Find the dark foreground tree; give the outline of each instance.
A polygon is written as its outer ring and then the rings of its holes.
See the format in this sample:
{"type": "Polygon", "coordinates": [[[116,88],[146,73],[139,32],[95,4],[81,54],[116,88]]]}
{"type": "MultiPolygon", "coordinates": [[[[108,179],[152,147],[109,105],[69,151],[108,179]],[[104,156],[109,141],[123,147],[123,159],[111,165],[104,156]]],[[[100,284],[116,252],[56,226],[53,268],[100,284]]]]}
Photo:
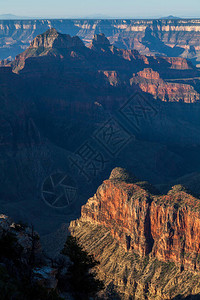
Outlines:
{"type": "Polygon", "coordinates": [[[76,299],[89,299],[89,297],[94,297],[98,292],[104,288],[103,282],[96,278],[96,273],[91,269],[99,264],[92,255],[87,254],[83,249],[77,242],[76,237],[68,236],[67,240],[63,249],[62,254],[66,255],[70,258],[71,264],[68,269],[66,276],[66,280],[68,279],[71,291],[76,299]]]}

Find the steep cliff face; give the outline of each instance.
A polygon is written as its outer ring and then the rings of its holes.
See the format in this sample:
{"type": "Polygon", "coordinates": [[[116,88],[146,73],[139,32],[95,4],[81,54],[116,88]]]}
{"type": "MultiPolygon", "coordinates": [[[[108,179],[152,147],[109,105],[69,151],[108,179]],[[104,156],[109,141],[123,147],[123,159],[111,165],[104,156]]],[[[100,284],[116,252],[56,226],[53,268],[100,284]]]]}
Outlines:
{"type": "MultiPolygon", "coordinates": [[[[200,245],[199,241],[200,231],[200,215],[199,211],[200,205],[200,200],[193,197],[183,191],[179,191],[171,195],[163,196],[161,200],[164,205],[160,205],[160,202],[157,203],[153,202],[151,207],[150,214],[151,233],[154,241],[154,245],[152,251],[152,255],[156,257],[158,260],[167,261],[173,261],[181,266],[182,269],[186,269],[200,271],[200,245]]],[[[172,191],[168,192],[172,194],[172,191]]]]}
{"type": "Polygon", "coordinates": [[[192,59],[193,62],[199,64],[200,49],[199,45],[200,37],[200,22],[198,19],[176,20],[68,20],[11,20],[10,21],[4,20],[0,21],[0,59],[6,58],[11,55],[13,58],[23,50],[27,48],[32,40],[39,34],[51,28],[56,28],[59,32],[73,35],[77,35],[87,44],[89,44],[95,34],[104,33],[115,46],[119,46],[128,49],[136,49],[143,54],[151,54],[155,53],[170,56],[180,56],[192,59]]]}
{"type": "Polygon", "coordinates": [[[188,84],[171,83],[165,82],[162,78],[176,78],[189,76],[193,78],[200,75],[198,70],[188,61],[184,58],[175,58],[148,56],[141,55],[137,50],[130,50],[120,49],[111,44],[104,34],[96,34],[93,39],[89,48],[85,46],[78,36],[72,37],[68,35],[59,33],[56,29],[52,28],[42,34],[37,36],[31,43],[28,49],[18,55],[13,62],[2,61],[1,66],[11,66],[14,73],[24,72],[25,76],[33,77],[42,73],[54,75],[62,71],[66,76],[74,77],[75,70],[79,70],[79,72],[86,72],[85,78],[94,78],[103,84],[107,84],[107,82],[112,86],[124,86],[128,89],[132,86],[138,86],[141,90],[154,96],[154,98],[172,102],[178,101],[182,101],[186,103],[191,103],[199,101],[200,97],[193,87],[188,84]]]}
{"type": "Polygon", "coordinates": [[[131,84],[138,84],[142,91],[143,91],[152,95],[157,99],[158,98],[162,99],[164,101],[182,101],[186,103],[192,103],[197,101],[200,99],[200,95],[194,89],[191,85],[178,83],[171,83],[167,82],[160,78],[160,76],[158,72],[156,72],[149,68],[145,68],[144,70],[137,73],[135,77],[135,74],[131,80],[130,79],[131,84]]]}
{"type": "Polygon", "coordinates": [[[13,67],[13,71],[17,73],[18,72],[23,69],[25,65],[25,61],[29,58],[40,57],[51,56],[55,58],[59,58],[62,59],[67,54],[72,57],[76,58],[76,52],[72,51],[75,49],[77,50],[80,48],[85,48],[83,43],[78,36],[72,37],[70,35],[58,33],[54,28],[48,30],[44,33],[37,36],[30,44],[27,50],[20,54],[16,56],[14,63],[10,63],[13,67]]]}
{"type": "MultiPolygon", "coordinates": [[[[81,220],[85,221],[89,221],[100,224],[108,228],[113,236],[118,239],[127,251],[133,251],[143,257],[147,254],[151,253],[160,260],[167,261],[172,261],[190,265],[193,270],[200,267],[199,255],[200,253],[199,237],[200,231],[200,200],[195,198],[186,192],[182,187],[176,186],[171,189],[166,196],[157,196],[150,193],[145,186],[145,184],[125,182],[124,180],[112,178],[104,181],[93,197],[88,200],[87,204],[82,207],[81,216],[81,220]]],[[[117,172],[114,168],[113,172],[117,172]]]]}
{"type": "Polygon", "coordinates": [[[151,251],[151,238],[149,230],[149,217],[150,199],[147,193],[140,187],[132,184],[128,184],[123,182],[119,183],[120,182],[110,181],[105,181],[99,188],[94,197],[90,199],[86,205],[82,207],[81,215],[83,220],[92,220],[109,228],[113,236],[119,240],[126,250],[133,249],[140,255],[144,256],[151,251]],[[131,201],[133,195],[135,200],[131,201]],[[93,209],[91,212],[91,206],[93,209]],[[134,205],[134,210],[132,209],[134,205]]]}
{"type": "Polygon", "coordinates": [[[174,69],[185,70],[192,69],[193,67],[191,62],[190,62],[186,59],[179,57],[164,57],[163,60],[167,61],[170,65],[171,63],[171,68],[174,69]]]}
{"type": "MultiPolygon", "coordinates": [[[[177,284],[183,285],[181,276],[193,273],[198,279],[200,276],[200,243],[199,239],[200,233],[200,200],[192,196],[181,186],[175,186],[169,191],[167,195],[157,195],[151,186],[144,182],[136,182],[136,179],[132,180],[113,176],[113,174],[123,174],[124,169],[118,168],[112,171],[111,177],[100,186],[94,196],[88,200],[87,204],[82,207],[81,218],[77,221],[71,223],[70,229],[73,235],[77,236],[84,247],[91,253],[97,256],[101,263],[99,271],[101,275],[107,270],[111,281],[116,285],[119,290],[129,290],[129,295],[133,296],[133,290],[140,290],[139,294],[144,296],[145,288],[142,293],[138,285],[140,281],[142,282],[145,273],[152,273],[149,276],[149,282],[146,278],[146,293],[150,293],[145,299],[153,299],[153,294],[160,299],[171,299],[170,294],[165,291],[163,297],[159,294],[159,290],[165,290],[165,285],[169,284],[169,280],[164,282],[160,281],[158,277],[164,272],[163,276],[169,277],[170,264],[173,264],[173,274],[171,279],[174,279],[173,287],[176,288],[177,284]],[[112,271],[108,271],[110,262],[116,259],[116,268],[120,269],[119,264],[120,258],[125,263],[127,275],[113,275],[112,271]],[[104,243],[108,237],[113,239],[109,246],[119,247],[120,251],[113,250],[110,254],[103,251],[101,243],[104,243]],[[92,247],[88,240],[89,235],[94,242],[92,235],[96,230],[100,230],[101,234],[100,240],[95,242],[99,245],[92,247]],[[137,272],[140,264],[144,264],[147,259],[148,261],[144,274],[140,273],[139,278],[137,272]],[[135,271],[129,269],[131,257],[135,261],[135,255],[138,256],[139,263],[133,262],[135,271]],[[164,263],[163,267],[166,271],[160,269],[156,270],[155,260],[164,263]],[[153,282],[157,275],[157,291],[153,282]],[[179,283],[174,282],[176,277],[179,283]],[[132,291],[130,291],[131,284],[132,279],[132,291]],[[125,256],[130,258],[126,261],[125,256]],[[123,287],[119,288],[121,283],[123,287]],[[108,255],[112,256],[108,259],[108,255]]],[[[191,289],[195,289],[190,279],[186,284],[190,284],[191,289]]],[[[179,288],[178,286],[176,291],[174,291],[173,296],[177,295],[179,288]]],[[[196,289],[200,292],[200,286],[196,289]]],[[[183,293],[186,293],[187,287],[183,293]]],[[[135,295],[136,299],[140,299],[135,295]]]]}

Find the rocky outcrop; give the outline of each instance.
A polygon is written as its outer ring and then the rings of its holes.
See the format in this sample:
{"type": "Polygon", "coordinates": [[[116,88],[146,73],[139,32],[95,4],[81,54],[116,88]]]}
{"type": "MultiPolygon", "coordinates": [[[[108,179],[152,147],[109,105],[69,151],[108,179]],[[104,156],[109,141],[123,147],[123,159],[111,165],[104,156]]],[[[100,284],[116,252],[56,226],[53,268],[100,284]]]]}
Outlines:
{"type": "Polygon", "coordinates": [[[16,223],[8,216],[1,214],[0,217],[0,271],[1,298],[10,299],[14,298],[27,300],[33,297],[35,299],[40,299],[40,292],[45,299],[49,299],[47,295],[53,293],[58,296],[56,291],[58,282],[57,276],[58,274],[58,263],[55,259],[53,266],[53,259],[49,259],[45,254],[45,249],[42,249],[40,242],[40,238],[37,232],[23,223],[16,223]]]}
{"type": "Polygon", "coordinates": [[[150,210],[151,230],[152,236],[154,241],[154,245],[152,251],[152,255],[163,261],[173,261],[179,264],[182,269],[196,270],[200,272],[200,249],[199,245],[200,227],[200,215],[199,211],[200,205],[200,200],[193,197],[184,191],[180,190],[176,191],[176,185],[166,196],[162,196],[157,202],[153,202],[150,210]]]}
{"type": "Polygon", "coordinates": [[[28,227],[22,224],[18,224],[13,222],[11,218],[5,215],[1,214],[0,217],[0,239],[6,235],[4,234],[10,234],[14,236],[15,238],[15,243],[23,248],[21,256],[22,261],[27,262],[27,264],[29,260],[31,256],[31,255],[38,256],[42,254],[42,249],[40,244],[39,237],[38,233],[32,230],[28,227]]]}
{"type": "MultiPolygon", "coordinates": [[[[43,34],[39,35],[31,42],[30,47],[31,48],[40,48],[38,47],[49,48],[66,49],[76,47],[83,47],[84,45],[78,36],[72,37],[69,35],[65,34],[65,35],[58,33],[56,29],[52,28],[48,30],[43,34]]],[[[43,51],[45,50],[44,48],[43,51]]],[[[37,55],[39,54],[38,52],[37,55]]]]}
{"type": "Polygon", "coordinates": [[[98,71],[102,74],[106,76],[105,77],[109,80],[108,81],[111,86],[116,86],[120,84],[120,80],[118,75],[116,71],[98,71]]]}
{"type": "Polygon", "coordinates": [[[64,35],[57,32],[56,29],[53,28],[48,30],[44,33],[37,36],[30,44],[29,48],[21,54],[17,55],[15,61],[7,65],[13,65],[13,71],[17,73],[22,69],[23,69],[25,65],[25,61],[29,58],[37,57],[50,56],[62,59],[66,54],[71,54],[71,57],[76,57],[76,53],[74,53],[74,49],[84,48],[84,45],[78,36],[72,37],[66,34],[64,35]]]}
{"type": "MultiPolygon", "coordinates": [[[[200,97],[199,93],[196,92],[192,86],[188,84],[174,83],[167,82],[160,78],[160,77],[159,73],[149,68],[145,68],[144,70],[139,72],[130,80],[131,84],[138,84],[141,90],[154,96],[155,99],[159,98],[163,101],[173,101],[171,102],[177,101],[181,101],[187,103],[191,103],[199,101],[200,97]]],[[[173,68],[174,64],[172,64],[173,68]]]]}
{"type": "Polygon", "coordinates": [[[152,257],[149,255],[143,258],[140,257],[132,251],[125,251],[119,242],[113,236],[108,228],[91,222],[86,222],[81,220],[81,219],[71,223],[70,229],[73,235],[76,236],[79,242],[88,253],[95,256],[95,257],[100,263],[96,270],[99,278],[105,282],[105,289],[101,295],[103,299],[120,299],[127,300],[131,299],[138,300],[158,300],[185,299],[198,299],[200,291],[199,276],[199,272],[184,270],[177,266],[172,262],[164,262],[152,257]]]}
{"type": "Polygon", "coordinates": [[[145,55],[148,54],[161,54],[167,56],[180,56],[192,59],[193,62],[198,64],[200,52],[199,44],[200,32],[200,21],[197,19],[189,19],[185,20],[181,19],[177,20],[173,19],[163,20],[72,20],[67,19],[63,20],[0,20],[0,60],[10,56],[13,58],[28,47],[30,43],[37,35],[42,33],[49,29],[54,28],[64,34],[77,35],[88,45],[91,43],[92,39],[95,34],[104,33],[108,38],[112,44],[121,48],[130,49],[136,49],[145,55]]]}
{"type": "Polygon", "coordinates": [[[81,216],[81,220],[92,222],[102,225],[109,229],[111,233],[124,247],[128,251],[133,251],[143,257],[147,254],[151,253],[160,260],[167,261],[172,261],[183,264],[185,267],[190,266],[193,270],[197,269],[200,270],[200,249],[199,245],[200,221],[200,200],[192,196],[180,186],[175,186],[164,196],[157,196],[150,193],[148,185],[137,183],[122,178],[113,176],[114,170],[111,174],[110,179],[103,182],[94,196],[88,200],[87,204],[82,207],[81,216]]]}
{"type": "Polygon", "coordinates": [[[111,46],[111,45],[109,41],[103,33],[99,33],[101,34],[95,34],[93,39],[92,41],[91,48],[105,48],[111,46]]]}
{"type": "Polygon", "coordinates": [[[0,61],[0,67],[3,67],[9,64],[10,63],[9,59],[2,59],[4,60],[0,61]]]}
{"type": "MultiPolygon", "coordinates": [[[[81,218],[77,221],[71,223],[70,228],[72,234],[78,237],[82,245],[91,253],[97,256],[102,263],[100,270],[101,275],[106,270],[110,261],[107,256],[105,257],[100,243],[104,243],[108,236],[113,239],[112,243],[116,243],[123,249],[115,258],[114,253],[110,253],[112,260],[116,258],[116,265],[127,256],[132,259],[137,255],[140,262],[144,262],[148,256],[149,264],[148,268],[152,268],[152,264],[155,259],[166,264],[167,269],[170,263],[174,264],[174,271],[184,272],[183,277],[188,272],[193,272],[199,279],[200,273],[200,243],[199,239],[200,235],[200,200],[194,197],[183,187],[178,185],[173,187],[166,195],[160,195],[154,190],[152,186],[144,182],[137,182],[136,178],[127,177],[127,172],[120,168],[116,168],[112,173],[109,179],[104,181],[93,197],[88,200],[87,204],[82,207],[81,214],[81,218]],[[98,246],[90,247],[88,240],[88,236],[94,240],[91,234],[100,229],[101,235],[98,246]],[[85,233],[80,234],[80,230],[85,233]]],[[[128,260],[125,264],[128,276],[125,275],[125,283],[121,284],[127,289],[127,280],[132,280],[133,287],[136,274],[130,275],[129,264],[128,260]]],[[[116,275],[114,280],[112,274],[108,271],[115,283],[119,288],[121,277],[116,275]]],[[[153,292],[155,296],[160,288],[162,289],[166,283],[159,282],[157,292],[153,292]]],[[[149,292],[152,278],[150,278],[145,292],[149,292]]],[[[176,274],[177,280],[181,283],[180,275],[176,274]]],[[[168,299],[169,295],[166,297],[161,297],[157,299],[168,299]]],[[[166,269],[166,278],[169,272],[166,269]]],[[[149,297],[145,299],[154,299],[149,297]]]]}
{"type": "Polygon", "coordinates": [[[193,67],[192,63],[188,60],[181,57],[163,57],[163,61],[164,60],[170,64],[172,66],[169,68],[173,69],[184,70],[192,69],[193,67]]]}
{"type": "Polygon", "coordinates": [[[142,55],[136,50],[126,50],[117,48],[111,44],[104,34],[97,34],[95,35],[89,48],[85,47],[82,41],[77,37],[70,37],[69,35],[58,33],[53,27],[42,34],[37,36],[31,43],[29,48],[17,56],[15,60],[6,64],[2,62],[3,66],[11,66],[14,73],[24,72],[26,77],[36,74],[49,73],[53,76],[62,70],[64,72],[63,76],[68,76],[71,70],[73,78],[74,70],[85,71],[86,75],[96,79],[103,84],[107,84],[108,81],[111,86],[124,86],[128,89],[132,86],[138,85],[141,90],[154,96],[154,98],[172,102],[179,101],[190,103],[199,101],[200,97],[191,85],[187,84],[171,83],[165,82],[162,78],[175,78],[190,76],[193,78],[199,74],[198,70],[188,61],[184,58],[176,58],[150,57],[142,55]],[[58,67],[61,63],[62,68],[58,67]],[[130,80],[131,74],[134,75],[130,80]],[[102,73],[104,77],[100,76],[102,73]]]}
{"type": "Polygon", "coordinates": [[[130,184],[113,180],[105,182],[99,188],[94,197],[90,199],[86,205],[82,207],[81,215],[83,220],[87,221],[94,220],[94,222],[98,223],[110,229],[113,236],[119,240],[126,250],[133,249],[140,255],[144,256],[150,252],[152,248],[149,224],[149,219],[150,199],[148,195],[144,190],[137,186],[130,184]],[[138,195],[134,202],[134,212],[129,208],[133,206],[133,202],[129,204],[133,195],[138,195]],[[91,211],[91,206],[94,209],[91,211]]]}

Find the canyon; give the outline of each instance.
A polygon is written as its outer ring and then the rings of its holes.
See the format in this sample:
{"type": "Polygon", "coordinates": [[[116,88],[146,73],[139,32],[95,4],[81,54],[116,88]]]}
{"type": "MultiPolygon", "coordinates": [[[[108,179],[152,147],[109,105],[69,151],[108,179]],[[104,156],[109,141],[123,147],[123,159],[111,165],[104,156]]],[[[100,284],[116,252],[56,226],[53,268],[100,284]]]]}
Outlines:
{"type": "MultiPolygon", "coordinates": [[[[0,22],[0,115],[1,132],[0,137],[0,194],[1,210],[5,215],[0,215],[0,232],[5,225],[8,232],[28,242],[27,254],[30,261],[33,239],[33,230],[20,225],[19,220],[32,223],[41,236],[40,243],[37,234],[36,244],[40,259],[44,259],[41,252],[41,243],[50,255],[58,254],[63,247],[69,230],[81,246],[99,262],[95,268],[99,278],[105,282],[105,288],[98,296],[104,299],[173,300],[191,297],[198,299],[200,291],[200,199],[200,187],[199,183],[200,165],[199,153],[200,147],[200,72],[198,68],[200,29],[200,20],[18,20],[0,22]],[[131,175],[126,169],[134,170],[135,175],[131,175]],[[10,215],[16,222],[5,216],[10,215]]],[[[56,285],[55,270],[47,262],[37,274],[48,269],[51,281],[56,285]]]]}
{"type": "MultiPolygon", "coordinates": [[[[0,122],[2,130],[0,137],[0,161],[1,169],[0,180],[1,188],[0,195],[3,212],[17,220],[32,221],[42,237],[56,231],[63,223],[68,223],[79,215],[81,205],[94,193],[96,188],[108,174],[112,168],[119,164],[134,169],[137,177],[147,180],[163,189],[172,185],[174,181],[185,182],[185,175],[190,176],[190,185],[199,194],[200,189],[195,180],[194,172],[198,173],[200,169],[199,153],[200,121],[199,117],[200,107],[199,97],[200,93],[199,80],[199,70],[191,62],[184,58],[178,58],[142,55],[137,50],[121,49],[111,44],[104,33],[95,34],[91,43],[87,48],[80,38],[58,32],[54,27],[36,36],[25,51],[17,55],[14,61],[2,61],[0,69],[1,106],[0,111],[0,122]],[[45,200],[43,191],[45,184],[51,176],[60,178],[64,173],[75,182],[78,190],[77,195],[71,203],[66,198],[60,207],[54,207],[52,199],[45,200]],[[117,144],[111,139],[104,139],[104,132],[109,126],[121,134],[117,144]],[[92,156],[89,161],[94,168],[87,169],[88,160],[83,159],[81,149],[89,145],[92,156]],[[171,82],[177,78],[181,79],[185,82],[171,82]],[[94,154],[102,159],[95,161],[94,154]],[[188,77],[193,79],[188,82],[188,77]]],[[[62,191],[58,188],[53,193],[54,197],[62,191]]]]}
{"type": "Polygon", "coordinates": [[[121,299],[175,299],[178,295],[184,297],[200,293],[200,287],[198,282],[200,274],[200,250],[199,246],[200,218],[200,200],[196,198],[185,188],[179,185],[172,187],[166,195],[162,195],[151,185],[147,182],[141,182],[124,169],[120,167],[113,169],[109,178],[102,183],[95,193],[82,208],[80,219],[71,222],[70,227],[71,234],[76,237],[83,248],[95,257],[100,263],[97,269],[99,277],[106,282],[106,288],[105,295],[113,299],[112,291],[119,293],[121,299]]]}
{"type": "Polygon", "coordinates": [[[50,60],[54,63],[50,68],[57,68],[59,64],[63,64],[63,71],[68,77],[70,72],[73,74],[73,67],[87,73],[87,78],[92,72],[97,80],[102,81],[107,78],[109,83],[120,86],[126,85],[127,87],[136,85],[143,91],[165,101],[170,101],[197,102],[200,98],[199,94],[195,91],[193,87],[188,84],[165,82],[165,78],[193,77],[194,78],[200,76],[200,72],[188,61],[184,58],[174,58],[150,56],[141,55],[137,50],[128,50],[120,49],[111,44],[104,34],[96,34],[88,48],[84,46],[84,44],[78,36],[72,37],[69,35],[59,33],[55,28],[48,30],[43,34],[37,36],[31,43],[27,50],[16,56],[15,60],[12,63],[5,59],[1,63],[2,67],[11,66],[13,73],[25,73],[26,77],[31,76],[35,73],[47,73],[47,70],[41,68],[41,62],[45,68],[50,60]],[[35,69],[39,67],[39,71],[35,69]],[[103,79],[102,75],[106,76],[103,79]]]}
{"type": "Polygon", "coordinates": [[[51,28],[56,28],[59,32],[71,35],[77,35],[83,40],[86,45],[90,44],[95,34],[103,33],[107,36],[111,43],[120,48],[129,49],[137,49],[141,54],[148,55],[154,54],[159,55],[181,57],[191,59],[194,64],[199,65],[200,55],[199,40],[200,42],[200,20],[196,19],[142,20],[83,20],[58,19],[52,20],[0,20],[0,59],[10,58],[14,59],[16,55],[20,53],[28,47],[30,43],[37,35],[42,33],[51,28]]]}

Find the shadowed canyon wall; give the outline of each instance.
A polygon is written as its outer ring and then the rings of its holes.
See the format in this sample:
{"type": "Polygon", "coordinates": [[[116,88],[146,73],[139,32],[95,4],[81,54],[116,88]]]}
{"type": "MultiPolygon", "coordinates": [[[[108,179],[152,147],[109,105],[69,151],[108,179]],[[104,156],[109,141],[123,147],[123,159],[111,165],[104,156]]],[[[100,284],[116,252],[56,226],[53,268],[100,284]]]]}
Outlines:
{"type": "Polygon", "coordinates": [[[28,47],[31,41],[39,34],[50,28],[56,28],[59,32],[73,35],[77,35],[87,44],[89,44],[95,34],[104,33],[109,39],[111,43],[118,47],[128,49],[137,49],[143,54],[158,54],[168,56],[180,56],[191,59],[195,64],[199,65],[200,55],[200,19],[162,20],[73,20],[65,19],[61,20],[0,20],[0,60],[10,56],[13,58],[28,47]]]}

